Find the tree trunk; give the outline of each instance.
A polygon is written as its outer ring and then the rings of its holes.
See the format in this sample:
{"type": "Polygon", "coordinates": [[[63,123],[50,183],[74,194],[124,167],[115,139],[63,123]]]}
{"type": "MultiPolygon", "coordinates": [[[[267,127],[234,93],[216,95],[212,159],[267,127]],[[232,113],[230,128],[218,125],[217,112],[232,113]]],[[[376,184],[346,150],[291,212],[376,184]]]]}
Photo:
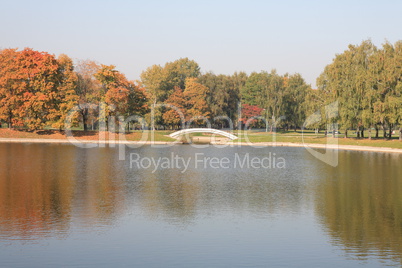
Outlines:
{"type": "Polygon", "coordinates": [[[383,139],[387,139],[387,133],[385,128],[385,124],[383,123],[382,122],[381,126],[383,133],[383,139]]]}
{"type": "Polygon", "coordinates": [[[84,126],[84,131],[88,131],[88,121],[87,123],[88,119],[86,114],[84,115],[82,115],[82,123],[84,126]]]}
{"type": "Polygon", "coordinates": [[[13,117],[9,116],[7,122],[8,120],[8,128],[11,129],[12,127],[12,118],[13,117]]]}
{"type": "Polygon", "coordinates": [[[348,138],[348,129],[345,129],[345,133],[344,138],[348,138]]]}
{"type": "Polygon", "coordinates": [[[399,129],[399,141],[402,141],[402,125],[399,129]]]}
{"type": "Polygon", "coordinates": [[[154,131],[155,131],[155,112],[156,98],[155,98],[152,106],[151,119],[151,130],[154,131]]]}
{"type": "Polygon", "coordinates": [[[376,133],[375,138],[378,138],[379,136],[379,130],[377,126],[375,126],[376,133]]]}
{"type": "Polygon", "coordinates": [[[359,126],[356,130],[357,138],[360,138],[360,131],[359,126]]]}
{"type": "Polygon", "coordinates": [[[368,131],[368,139],[371,140],[372,139],[371,126],[368,131]]]}
{"type": "Polygon", "coordinates": [[[361,138],[364,138],[364,128],[362,128],[361,133],[361,138]]]}
{"type": "Polygon", "coordinates": [[[82,114],[83,125],[84,131],[87,131],[88,129],[87,121],[88,119],[87,117],[88,113],[88,109],[85,108],[83,109],[81,114],[82,114]]]}
{"type": "Polygon", "coordinates": [[[390,140],[392,137],[392,128],[390,125],[389,130],[389,135],[388,136],[390,140]]]}

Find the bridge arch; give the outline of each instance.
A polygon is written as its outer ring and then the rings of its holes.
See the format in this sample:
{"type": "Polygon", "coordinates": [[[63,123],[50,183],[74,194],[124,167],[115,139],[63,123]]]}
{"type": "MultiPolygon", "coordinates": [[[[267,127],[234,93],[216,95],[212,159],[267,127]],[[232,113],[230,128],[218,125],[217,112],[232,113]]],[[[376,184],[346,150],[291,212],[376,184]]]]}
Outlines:
{"type": "Polygon", "coordinates": [[[238,138],[238,137],[232,134],[225,131],[209,128],[192,128],[188,129],[184,129],[170,134],[169,136],[173,138],[177,138],[183,135],[193,133],[208,133],[220,135],[228,138],[232,140],[234,140],[238,138]]]}

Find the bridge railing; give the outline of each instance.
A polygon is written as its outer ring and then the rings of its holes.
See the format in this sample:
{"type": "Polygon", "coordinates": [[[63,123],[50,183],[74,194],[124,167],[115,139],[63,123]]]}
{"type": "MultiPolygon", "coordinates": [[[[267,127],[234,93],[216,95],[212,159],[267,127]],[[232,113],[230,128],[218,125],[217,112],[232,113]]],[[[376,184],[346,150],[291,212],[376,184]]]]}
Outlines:
{"type": "Polygon", "coordinates": [[[209,133],[224,136],[232,140],[234,140],[238,138],[238,137],[232,134],[225,131],[209,128],[193,128],[189,129],[184,129],[170,134],[169,136],[173,138],[177,138],[181,136],[186,134],[197,133],[209,133]]]}

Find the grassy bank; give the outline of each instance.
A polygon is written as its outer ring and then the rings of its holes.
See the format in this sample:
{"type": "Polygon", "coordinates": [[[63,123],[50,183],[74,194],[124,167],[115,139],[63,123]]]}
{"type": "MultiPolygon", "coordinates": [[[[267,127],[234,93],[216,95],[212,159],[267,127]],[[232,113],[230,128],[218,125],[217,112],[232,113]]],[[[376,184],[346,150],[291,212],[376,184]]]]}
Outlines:
{"type": "MultiPolygon", "coordinates": [[[[126,139],[128,141],[151,141],[151,135],[154,135],[154,140],[157,141],[173,142],[175,139],[168,137],[169,131],[156,131],[153,133],[150,131],[136,131],[128,133],[121,137],[116,133],[105,132],[91,131],[87,131],[75,130],[71,132],[76,140],[89,140],[93,141],[102,139],[107,140],[122,140],[126,139]]],[[[0,138],[27,139],[68,139],[63,131],[50,130],[34,131],[18,130],[10,129],[0,129],[0,138]]]]}
{"type": "MultiPolygon", "coordinates": [[[[383,147],[402,149],[402,143],[396,135],[390,140],[385,140],[382,138],[369,140],[368,138],[360,139],[355,137],[345,138],[341,135],[335,138],[329,137],[328,140],[323,133],[316,134],[310,131],[300,132],[294,132],[294,131],[274,133],[247,131],[243,131],[239,134],[236,130],[233,134],[238,135],[239,139],[235,141],[256,143],[263,142],[276,142],[304,143],[321,144],[332,143],[336,141],[341,145],[355,145],[360,146],[383,147]]],[[[128,141],[152,141],[172,142],[176,140],[167,136],[173,131],[156,131],[153,133],[150,131],[137,131],[131,132],[119,138],[118,134],[106,132],[86,131],[75,130],[72,133],[77,140],[97,140],[101,139],[110,140],[124,140],[124,138],[128,141]],[[151,139],[151,135],[154,135],[154,139],[151,139]]],[[[66,139],[65,133],[54,130],[46,130],[33,132],[24,130],[0,129],[0,138],[35,139],[66,139]]],[[[197,133],[190,136],[207,137],[212,136],[209,134],[205,134],[197,133]]]]}
{"type": "Polygon", "coordinates": [[[250,141],[254,143],[261,142],[281,142],[302,143],[323,144],[337,142],[341,145],[371,146],[372,147],[386,147],[393,148],[402,149],[402,143],[396,136],[391,139],[387,140],[383,138],[373,139],[369,140],[368,138],[357,138],[353,136],[346,138],[342,135],[337,135],[333,139],[330,133],[327,138],[322,132],[317,135],[312,131],[298,132],[291,131],[289,132],[272,133],[262,132],[245,132],[240,134],[239,137],[242,142],[250,141]]]}

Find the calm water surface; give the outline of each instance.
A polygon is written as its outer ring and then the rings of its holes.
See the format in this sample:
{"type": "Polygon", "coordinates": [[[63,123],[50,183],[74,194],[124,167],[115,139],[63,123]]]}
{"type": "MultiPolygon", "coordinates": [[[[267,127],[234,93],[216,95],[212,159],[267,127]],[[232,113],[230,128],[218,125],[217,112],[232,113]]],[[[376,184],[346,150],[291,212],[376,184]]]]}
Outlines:
{"type": "Polygon", "coordinates": [[[147,146],[136,149],[127,149],[126,160],[122,161],[116,148],[81,149],[70,145],[20,144],[0,144],[0,267],[250,267],[312,267],[401,266],[402,259],[402,155],[394,154],[340,151],[338,167],[334,168],[319,161],[302,148],[213,148],[199,149],[188,146],[177,146],[166,148],[154,148],[147,146]],[[144,160],[142,166],[130,165],[130,153],[133,161],[133,156],[155,160],[176,157],[191,160],[187,170],[165,167],[156,170],[144,160]],[[258,168],[233,166],[237,158],[242,159],[248,155],[249,159],[271,157],[271,164],[283,157],[285,168],[258,168]],[[227,158],[229,168],[197,164],[195,158],[197,153],[205,157],[227,158]]]}

